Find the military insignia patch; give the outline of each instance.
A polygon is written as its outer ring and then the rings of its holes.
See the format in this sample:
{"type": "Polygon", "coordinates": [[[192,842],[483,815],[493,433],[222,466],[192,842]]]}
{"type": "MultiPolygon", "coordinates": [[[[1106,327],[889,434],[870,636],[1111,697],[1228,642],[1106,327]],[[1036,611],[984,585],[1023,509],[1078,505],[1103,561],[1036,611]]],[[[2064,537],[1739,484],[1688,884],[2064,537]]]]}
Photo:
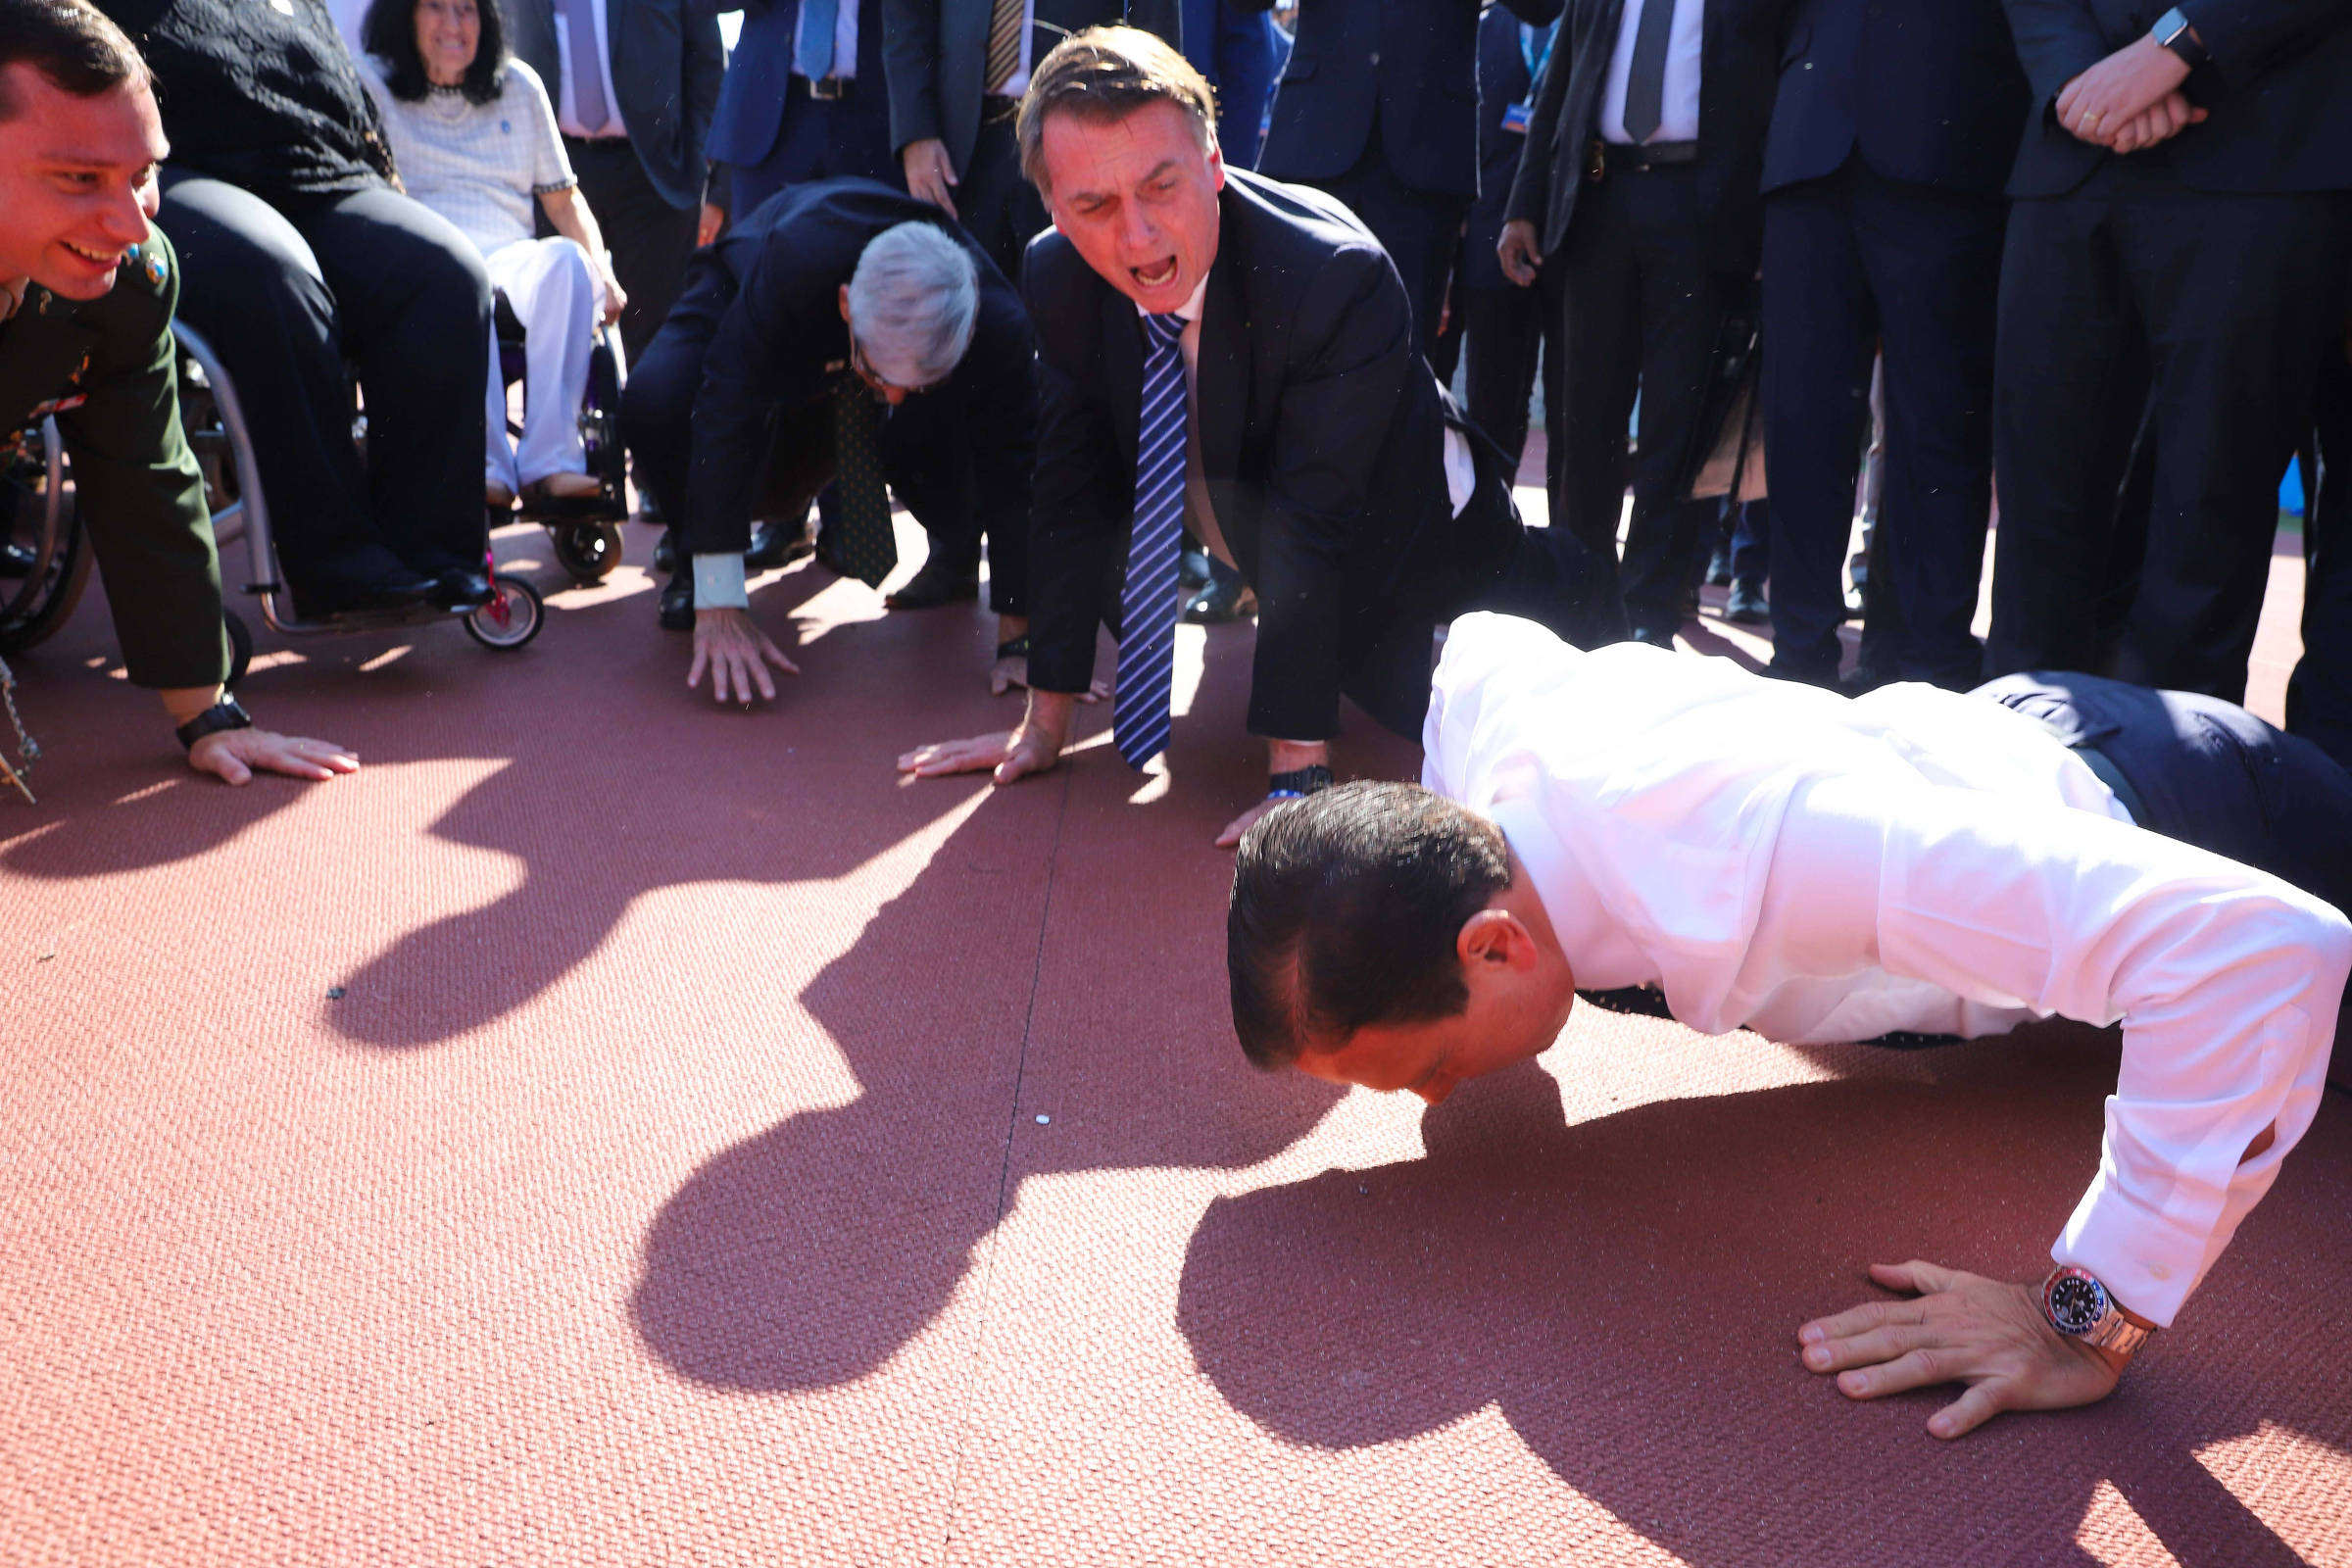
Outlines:
{"type": "Polygon", "coordinates": [[[142,264],[145,276],[151,285],[162,286],[169,275],[169,267],[164,257],[153,249],[143,249],[142,264]]]}

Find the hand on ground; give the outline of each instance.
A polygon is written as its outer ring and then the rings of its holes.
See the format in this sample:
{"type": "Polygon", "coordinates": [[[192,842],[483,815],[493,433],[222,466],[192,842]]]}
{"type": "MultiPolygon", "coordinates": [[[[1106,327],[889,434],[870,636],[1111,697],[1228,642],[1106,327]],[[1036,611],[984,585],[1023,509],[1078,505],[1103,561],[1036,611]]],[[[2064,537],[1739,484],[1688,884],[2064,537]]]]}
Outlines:
{"type": "Polygon", "coordinates": [[[1008,784],[1024,776],[1049,770],[1057,762],[1060,748],[1032,727],[923,746],[899,757],[898,769],[922,778],[990,769],[997,784],[1008,784]]]}
{"type": "Polygon", "coordinates": [[[1803,1325],[1798,1332],[1802,1363],[1815,1374],[1837,1373],[1838,1390],[1851,1398],[1866,1399],[1945,1383],[1965,1383],[1968,1391],[1932,1416],[1927,1429],[1937,1438],[1958,1438],[2005,1410],[2057,1409],[2093,1402],[2113,1392],[2124,1361],[2056,1332],[2042,1312],[2037,1286],[2001,1282],[1918,1260],[1902,1264],[1872,1264],[1869,1273],[1883,1287],[1920,1293],[1910,1299],[1872,1302],[1803,1325]]]}
{"type": "Polygon", "coordinates": [[[2110,55],[2066,84],[2054,104],[2062,127],[2081,139],[2107,147],[2132,122],[2178,89],[2189,74],[2186,63],[2145,35],[2110,55]]]}
{"type": "Polygon", "coordinates": [[[773,700],[776,689],[766,667],[770,664],[788,674],[799,675],[799,667],[739,609],[697,609],[693,639],[693,656],[687,682],[690,689],[698,685],[707,666],[711,674],[711,693],[715,702],[737,701],[748,706],[756,689],[760,698],[773,700]]]}
{"type": "Polygon", "coordinates": [[[1256,804],[1225,826],[1215,839],[1216,848],[1236,848],[1248,830],[1270,811],[1289,802],[1269,799],[1256,804]]]}
{"type": "Polygon", "coordinates": [[[189,765],[199,771],[213,773],[233,786],[247,783],[257,769],[318,782],[359,769],[358,757],[335,743],[301,737],[291,737],[256,728],[213,732],[200,739],[188,753],[189,765]]]}

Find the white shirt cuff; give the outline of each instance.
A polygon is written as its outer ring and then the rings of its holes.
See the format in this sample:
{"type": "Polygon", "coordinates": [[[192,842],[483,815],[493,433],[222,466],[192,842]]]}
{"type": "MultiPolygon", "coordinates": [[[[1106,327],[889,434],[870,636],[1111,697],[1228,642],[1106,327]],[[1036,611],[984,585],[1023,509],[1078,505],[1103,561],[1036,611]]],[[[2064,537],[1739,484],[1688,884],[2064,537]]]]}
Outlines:
{"type": "Polygon", "coordinates": [[[694,600],[697,609],[748,609],[747,579],[744,559],[740,553],[715,553],[693,555],[694,600]]]}

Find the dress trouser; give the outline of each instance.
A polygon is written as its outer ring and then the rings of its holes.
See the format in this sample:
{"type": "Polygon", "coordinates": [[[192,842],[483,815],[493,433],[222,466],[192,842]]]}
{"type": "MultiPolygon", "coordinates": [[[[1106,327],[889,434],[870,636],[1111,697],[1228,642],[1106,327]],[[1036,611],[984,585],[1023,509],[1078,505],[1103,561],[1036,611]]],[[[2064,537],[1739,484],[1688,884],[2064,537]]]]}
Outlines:
{"type": "Polygon", "coordinates": [[[828,100],[810,97],[805,76],[790,75],[775,142],[764,158],[755,165],[728,166],[730,221],[741,221],[771,197],[794,183],[858,175],[904,189],[904,172],[891,154],[885,83],[858,78],[847,83],[847,96],[828,100]]]}
{"type": "Polygon", "coordinates": [[[1430,354],[1444,311],[1446,292],[1469,201],[1467,197],[1418,190],[1402,182],[1390,168],[1376,118],[1373,128],[1355,165],[1335,178],[1304,181],[1342,201],[1364,222],[1391,257],[1403,282],[1411,307],[1416,349],[1426,357],[1430,354]]]}
{"type": "Polygon", "coordinates": [[[1892,612],[1900,630],[1872,640],[1876,675],[1967,690],[1983,676],[1983,652],[1970,629],[1979,597],[1991,488],[1990,412],[1996,293],[2007,203],[2002,198],[1939,190],[1876,174],[1856,156],[1833,175],[1773,192],[1765,201],[1763,282],[1763,387],[1773,507],[1771,610],[1776,664],[1810,673],[1835,672],[1845,614],[1840,574],[1851,526],[1856,474],[1869,415],[1873,359],[1884,344],[1886,433],[1883,513],[1874,547],[1872,617],[1892,612]]]}
{"type": "Polygon", "coordinates": [[[2033,716],[2079,750],[2096,749],[2131,787],[2125,802],[2140,826],[2274,874],[2342,909],[2352,909],[2352,775],[2310,742],[2278,730],[2231,703],[2200,694],[2153,690],[2119,681],[2073,673],[2020,672],[1984,684],[1975,693],[2033,716]]]}
{"type": "Polygon", "coordinates": [[[626,358],[632,367],[640,360],[666,318],[682,287],[699,221],[698,207],[675,208],[654,187],[626,137],[574,138],[563,139],[583,195],[596,218],[611,255],[616,279],[629,299],[618,323],[626,358]]]}
{"type": "Polygon", "coordinates": [[[1524,452],[1530,417],[1530,395],[1541,366],[1544,380],[1547,482],[1557,480],[1563,409],[1561,320],[1556,270],[1545,268],[1532,286],[1471,287],[1462,290],[1465,317],[1462,353],[1466,364],[1466,390],[1470,416],[1499,447],[1515,471],[1524,452]]]}
{"type": "Polygon", "coordinates": [[[2148,436],[2153,458],[2145,557],[2114,670],[2132,682],[2239,700],[2269,569],[2278,478],[2301,437],[2323,348],[2341,327],[2347,276],[2352,276],[2352,192],[2282,194],[2198,191],[2180,183],[2161,150],[2104,161],[2076,192],[2013,205],[2001,276],[1993,438],[2003,505],[1995,558],[1990,671],[2066,667],[2087,607],[2098,597],[2121,474],[2113,457],[2114,402],[2137,391],[2118,384],[2136,355],[2144,354],[2154,392],[2148,436]]]}
{"type": "Polygon", "coordinates": [[[2287,730],[2312,740],[2340,763],[2352,768],[2352,348],[2330,348],[2314,409],[2317,444],[2324,474],[2316,494],[2307,499],[2305,528],[2306,576],[2302,624],[2304,651],[2289,681],[2286,702],[2287,730]]]}
{"type": "Polygon", "coordinates": [[[1562,307],[1559,481],[1552,493],[1552,522],[1567,527],[1592,550],[1613,560],[1630,466],[1633,506],[1623,566],[1625,613],[1635,629],[1668,636],[1680,622],[1690,564],[1717,504],[1679,502],[1674,492],[1703,405],[1704,388],[1731,290],[1705,261],[1709,248],[1690,165],[1644,170],[1614,169],[1584,188],[1563,245],[1544,264],[1560,272],[1562,307]],[[1639,453],[1629,462],[1626,433],[1638,388],[1641,402],[1639,453]]]}
{"type": "MultiPolygon", "coordinates": [[[[694,403],[702,385],[704,360],[737,289],[722,268],[707,253],[697,261],[668,320],[634,369],[623,392],[622,423],[638,481],[681,528],[682,556],[744,549],[749,539],[696,539],[690,498],[694,403]]],[[[953,438],[956,412],[946,393],[907,399],[885,416],[878,439],[884,479],[926,531],[970,533],[977,507],[967,444],[953,438]]],[[[800,516],[834,474],[831,403],[828,397],[795,409],[777,409],[760,516],[800,516]]],[[[1000,613],[1018,613],[1018,587],[1026,581],[1025,538],[991,541],[991,601],[1000,613]]]]}
{"type": "Polygon", "coordinates": [[[180,315],[216,347],[235,384],[251,429],[280,558],[299,599],[360,592],[409,565],[424,570],[479,569],[486,542],[481,466],[491,297],[482,259],[459,230],[424,206],[384,186],[274,206],[237,186],[203,176],[166,172],[160,223],[172,238],[183,268],[180,315]],[[353,399],[346,359],[355,360],[368,423],[365,467],[352,438],[353,399]]]}
{"type": "Polygon", "coordinates": [[[1005,100],[984,100],[983,116],[969,160],[951,193],[959,220],[1007,279],[1019,285],[1027,243],[1051,224],[1039,195],[1020,172],[1013,119],[1005,100]]]}
{"type": "Polygon", "coordinates": [[[486,473],[513,492],[555,473],[585,471],[585,457],[579,424],[604,289],[585,252],[574,240],[562,238],[516,241],[492,252],[486,263],[492,286],[504,296],[525,331],[525,416],[519,452],[507,432],[507,395],[494,345],[486,408],[486,473]]]}

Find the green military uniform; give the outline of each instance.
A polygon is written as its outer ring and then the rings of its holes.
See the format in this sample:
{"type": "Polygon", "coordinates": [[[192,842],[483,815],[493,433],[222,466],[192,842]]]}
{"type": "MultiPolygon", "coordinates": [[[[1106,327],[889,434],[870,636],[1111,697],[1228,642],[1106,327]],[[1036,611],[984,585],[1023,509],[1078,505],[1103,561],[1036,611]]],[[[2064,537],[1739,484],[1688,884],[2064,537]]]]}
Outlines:
{"type": "Polygon", "coordinates": [[[16,315],[0,324],[0,452],[45,415],[54,415],[72,465],[78,514],[88,528],[129,677],[137,685],[166,688],[201,687],[223,681],[229,666],[218,559],[200,470],[181,428],[177,397],[176,349],[171,328],[178,283],[174,254],[159,229],[147,244],[130,249],[109,293],[92,301],[66,300],[31,282],[16,315]]]}

